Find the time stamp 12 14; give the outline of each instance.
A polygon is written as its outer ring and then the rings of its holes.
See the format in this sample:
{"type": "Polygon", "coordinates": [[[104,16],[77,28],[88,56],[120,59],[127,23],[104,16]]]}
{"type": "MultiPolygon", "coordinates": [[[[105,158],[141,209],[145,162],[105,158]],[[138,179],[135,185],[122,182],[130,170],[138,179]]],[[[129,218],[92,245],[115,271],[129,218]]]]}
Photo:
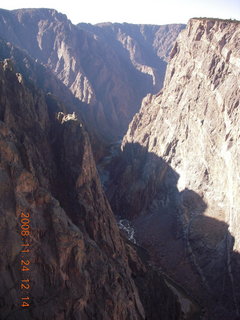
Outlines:
{"type": "Polygon", "coordinates": [[[20,297],[21,301],[20,300],[21,307],[25,308],[30,306],[30,290],[31,288],[30,277],[29,277],[31,269],[30,252],[31,248],[30,247],[30,213],[28,212],[21,212],[20,217],[20,234],[22,238],[20,257],[20,262],[21,278],[20,282],[21,298],[20,297]]]}

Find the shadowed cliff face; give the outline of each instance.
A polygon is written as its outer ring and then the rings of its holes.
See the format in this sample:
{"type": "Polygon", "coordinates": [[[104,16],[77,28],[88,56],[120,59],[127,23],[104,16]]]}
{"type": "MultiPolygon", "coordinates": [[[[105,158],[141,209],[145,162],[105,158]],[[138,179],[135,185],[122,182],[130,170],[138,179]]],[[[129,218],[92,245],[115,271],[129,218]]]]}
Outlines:
{"type": "MultiPolygon", "coordinates": [[[[229,230],[229,226],[225,221],[207,216],[208,208],[203,197],[194,191],[186,188],[181,191],[177,188],[180,176],[165,160],[150,152],[139,144],[125,144],[121,154],[113,159],[109,169],[111,173],[107,186],[107,194],[113,209],[120,219],[129,219],[134,230],[134,237],[138,245],[146,249],[150,256],[150,263],[161,268],[162,273],[169,276],[182,286],[191,297],[195,297],[203,308],[203,319],[233,319],[237,317],[240,300],[239,281],[239,255],[233,248],[235,239],[229,230]],[[124,188],[127,184],[128,188],[124,188]]],[[[194,311],[188,319],[194,319],[194,311]]]]}
{"type": "MultiPolygon", "coordinates": [[[[240,294],[238,283],[238,273],[239,263],[235,258],[239,251],[239,164],[239,114],[240,82],[239,47],[240,23],[202,19],[193,19],[179,36],[171,54],[171,60],[168,66],[163,90],[154,96],[148,95],[143,101],[140,112],[136,114],[122,143],[123,154],[119,164],[119,171],[114,178],[116,189],[110,187],[109,197],[116,213],[133,220],[138,234],[138,241],[152,252],[152,256],[167,268],[172,267],[171,273],[183,283],[181,266],[173,259],[171,241],[165,253],[159,248],[159,242],[176,231],[175,225],[180,218],[180,232],[186,240],[184,249],[179,245],[176,256],[184,254],[182,250],[189,250],[190,260],[193,259],[194,269],[199,275],[198,281],[204,289],[192,288],[199,295],[203,295],[203,301],[207,304],[211,319],[233,319],[239,314],[240,294]],[[176,173],[169,172],[169,165],[176,173]],[[129,185],[128,191],[122,186],[129,185]],[[175,194],[175,200],[171,197],[175,194]]],[[[189,283],[184,283],[188,287],[194,284],[193,275],[189,272],[189,283]]],[[[188,261],[185,268],[189,268],[188,261]]]]}
{"type": "Polygon", "coordinates": [[[25,50],[30,55],[48,67],[71,91],[75,97],[87,104],[82,109],[82,113],[88,123],[88,126],[106,141],[114,141],[124,134],[130,121],[139,108],[142,98],[149,92],[155,93],[161,88],[166,67],[166,58],[172,45],[183,25],[177,25],[161,27],[155,26],[121,25],[97,26],[85,25],[75,26],[63,15],[54,10],[46,9],[23,9],[25,10],[8,11],[0,10],[0,36],[4,39],[25,50]]]}
{"type": "Polygon", "coordinates": [[[147,269],[130,244],[125,243],[119,232],[110,207],[101,187],[91,149],[89,139],[82,122],[78,119],[75,113],[67,113],[68,109],[50,94],[46,95],[31,82],[26,82],[21,74],[14,72],[12,61],[6,60],[0,63],[0,213],[1,217],[0,222],[0,309],[1,319],[123,319],[147,319],[151,314],[151,319],[181,319],[181,313],[176,298],[168,288],[160,274],[147,269]],[[30,271],[21,271],[22,249],[22,236],[20,236],[20,216],[22,212],[26,214],[30,212],[30,226],[31,234],[28,239],[30,252],[26,255],[30,262],[30,271]],[[20,288],[21,279],[30,278],[31,288],[29,292],[31,303],[30,308],[21,308],[21,299],[24,295],[20,288]],[[147,296],[152,296],[156,290],[160,291],[157,305],[145,300],[147,296]],[[137,279],[142,279],[144,283],[139,284],[137,279]]]}
{"type": "MultiPolygon", "coordinates": [[[[181,175],[178,184],[180,190],[187,188],[194,190],[201,194],[208,205],[208,215],[213,217],[220,218],[229,223],[231,231],[236,235],[239,203],[238,151],[239,137],[239,78],[240,66],[236,58],[239,54],[239,42],[240,24],[221,21],[201,20],[191,20],[186,30],[180,35],[172,52],[172,59],[168,68],[163,91],[155,96],[149,96],[144,100],[141,111],[135,116],[125,137],[123,145],[130,142],[135,142],[147,147],[149,151],[161,156],[166,161],[181,175]]],[[[238,237],[236,237],[235,249],[239,249],[238,237]]]]}

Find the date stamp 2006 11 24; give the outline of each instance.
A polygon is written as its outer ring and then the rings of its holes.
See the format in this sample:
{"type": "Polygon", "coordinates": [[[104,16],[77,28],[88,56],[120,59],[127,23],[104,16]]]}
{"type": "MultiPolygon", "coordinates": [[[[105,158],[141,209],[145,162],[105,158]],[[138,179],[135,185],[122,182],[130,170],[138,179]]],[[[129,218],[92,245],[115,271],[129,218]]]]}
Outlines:
{"type": "Polygon", "coordinates": [[[21,278],[20,282],[21,298],[21,302],[20,300],[21,307],[29,307],[30,305],[30,298],[29,294],[31,286],[29,277],[30,273],[31,266],[30,255],[30,240],[29,242],[30,236],[30,213],[26,212],[27,213],[21,212],[20,217],[20,234],[22,238],[21,248],[20,262],[21,278]]]}

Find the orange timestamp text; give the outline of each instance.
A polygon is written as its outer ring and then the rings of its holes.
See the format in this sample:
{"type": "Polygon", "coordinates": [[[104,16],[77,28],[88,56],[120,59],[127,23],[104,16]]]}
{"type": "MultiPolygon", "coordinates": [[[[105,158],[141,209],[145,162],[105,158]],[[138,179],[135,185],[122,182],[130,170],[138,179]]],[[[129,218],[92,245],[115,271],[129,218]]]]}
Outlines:
{"type": "Polygon", "coordinates": [[[31,267],[30,252],[31,248],[30,247],[30,233],[31,235],[30,226],[31,218],[29,212],[21,212],[20,215],[20,235],[22,238],[20,257],[20,264],[21,278],[20,283],[21,297],[20,301],[21,307],[25,308],[30,306],[30,288],[31,290],[30,275],[31,267]]]}

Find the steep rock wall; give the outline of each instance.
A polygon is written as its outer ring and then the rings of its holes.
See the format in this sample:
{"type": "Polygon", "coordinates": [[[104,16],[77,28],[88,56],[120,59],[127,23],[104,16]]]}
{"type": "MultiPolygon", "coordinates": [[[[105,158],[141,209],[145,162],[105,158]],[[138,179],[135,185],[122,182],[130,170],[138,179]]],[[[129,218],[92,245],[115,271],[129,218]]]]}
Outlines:
{"type": "MultiPolygon", "coordinates": [[[[146,147],[150,151],[163,158],[179,175],[178,187],[180,191],[188,188],[197,191],[208,204],[207,215],[218,218],[228,222],[233,235],[237,234],[237,222],[239,203],[238,195],[239,191],[238,163],[239,129],[237,124],[239,119],[239,81],[240,65],[238,60],[239,54],[239,24],[222,21],[205,20],[191,20],[186,31],[182,32],[173,49],[171,63],[168,69],[163,91],[157,96],[148,96],[143,103],[142,111],[135,117],[125,138],[123,146],[127,143],[137,142],[146,147]]],[[[235,243],[235,248],[240,250],[240,239],[236,236],[235,243]]]]}
{"type": "Polygon", "coordinates": [[[93,25],[82,23],[77,25],[80,29],[88,31],[97,35],[103,41],[107,43],[117,50],[118,54],[123,60],[128,61],[132,64],[134,68],[144,74],[149,75],[149,81],[137,83],[139,90],[148,91],[153,93],[158,92],[161,87],[162,89],[166,66],[172,46],[180,31],[186,27],[182,24],[162,25],[163,26],[154,25],[142,25],[123,23],[124,24],[114,23],[104,23],[93,25]]]}
{"type": "Polygon", "coordinates": [[[0,65],[0,230],[0,270],[0,318],[18,319],[145,319],[151,313],[154,319],[179,319],[181,315],[175,296],[169,291],[160,276],[158,281],[162,284],[162,295],[158,300],[158,305],[145,304],[144,297],[148,291],[134,282],[134,278],[143,278],[150,294],[156,289],[148,275],[147,269],[130,246],[125,243],[120,235],[110,207],[101,187],[87,134],[82,123],[74,113],[67,113],[68,109],[50,94],[46,95],[31,83],[29,84],[20,73],[15,73],[11,60],[4,60],[0,65]],[[20,229],[21,213],[30,214],[30,234],[25,239],[29,245],[29,253],[22,253],[23,236],[20,229]],[[21,279],[29,279],[31,289],[21,290],[21,279]],[[21,297],[30,296],[30,307],[21,307],[21,297]],[[22,271],[22,261],[30,261],[29,270],[22,271]],[[171,307],[166,309],[166,300],[171,307]]]}
{"type": "MultiPolygon", "coordinates": [[[[239,171],[239,133],[240,66],[239,62],[240,46],[240,24],[236,22],[210,19],[191,19],[186,29],[180,34],[172,51],[163,88],[156,96],[149,95],[144,99],[140,112],[135,116],[123,141],[122,147],[123,153],[119,171],[119,181],[115,178],[115,193],[113,186],[108,194],[117,213],[132,218],[139,230],[139,241],[143,243],[159,256],[158,263],[163,264],[164,258],[160,259],[162,253],[157,250],[157,243],[153,244],[149,239],[155,227],[155,237],[160,247],[161,238],[160,233],[174,234],[166,246],[174,242],[176,248],[183,246],[188,253],[183,259],[187,265],[186,261],[190,261],[191,269],[185,277],[190,276],[189,283],[184,283],[188,288],[194,285],[194,273],[198,274],[199,281],[206,289],[193,288],[201,297],[201,292],[208,296],[210,319],[232,319],[239,314],[240,296],[238,273],[239,259],[240,242],[239,229],[239,171]],[[184,240],[175,241],[180,235],[184,240]],[[129,184],[127,192],[123,186],[129,184]]],[[[167,252],[165,268],[183,283],[185,279],[181,278],[184,273],[180,266],[176,268],[176,260],[173,264],[167,252]]]]}
{"type": "Polygon", "coordinates": [[[31,56],[47,66],[71,91],[77,98],[86,104],[82,112],[92,129],[106,141],[118,140],[125,132],[130,121],[135,113],[139,108],[142,98],[149,92],[156,92],[161,86],[166,66],[164,60],[168,53],[172,43],[183,26],[181,25],[161,27],[153,26],[111,26],[102,28],[88,25],[74,26],[65,15],[59,13],[55,10],[45,9],[25,9],[12,11],[0,10],[0,37],[27,51],[31,56]],[[148,38],[155,38],[150,41],[144,40],[149,33],[148,38]],[[162,52],[158,56],[157,51],[162,52]]]}

